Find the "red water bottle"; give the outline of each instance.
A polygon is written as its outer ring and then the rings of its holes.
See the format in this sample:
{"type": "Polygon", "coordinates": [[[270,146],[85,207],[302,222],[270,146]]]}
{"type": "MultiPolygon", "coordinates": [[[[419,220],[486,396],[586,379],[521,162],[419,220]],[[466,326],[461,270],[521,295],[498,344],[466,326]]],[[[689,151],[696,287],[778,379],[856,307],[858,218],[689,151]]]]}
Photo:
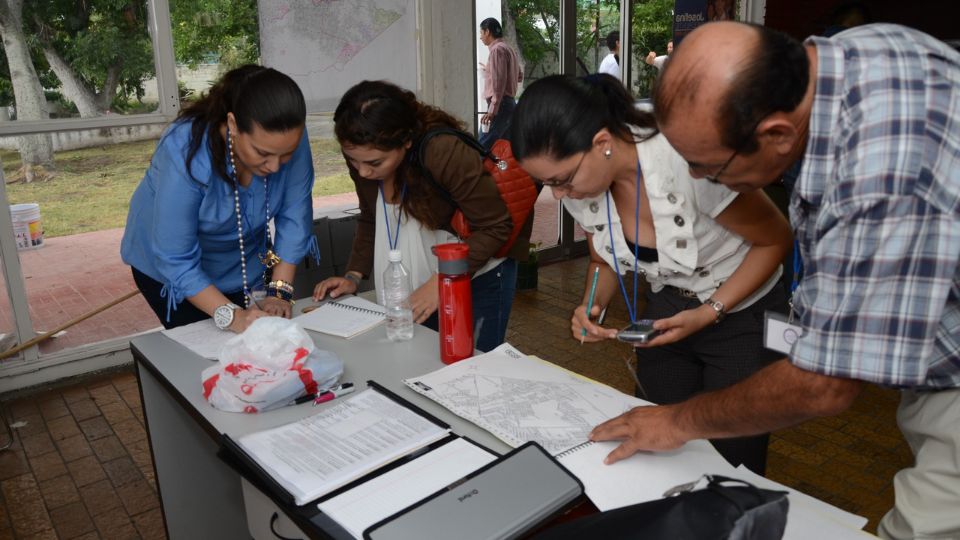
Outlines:
{"type": "Polygon", "coordinates": [[[468,271],[468,263],[467,259],[469,247],[462,243],[437,244],[431,249],[438,258],[439,303],[438,310],[441,361],[448,364],[471,357],[474,350],[471,281],[468,271]]]}

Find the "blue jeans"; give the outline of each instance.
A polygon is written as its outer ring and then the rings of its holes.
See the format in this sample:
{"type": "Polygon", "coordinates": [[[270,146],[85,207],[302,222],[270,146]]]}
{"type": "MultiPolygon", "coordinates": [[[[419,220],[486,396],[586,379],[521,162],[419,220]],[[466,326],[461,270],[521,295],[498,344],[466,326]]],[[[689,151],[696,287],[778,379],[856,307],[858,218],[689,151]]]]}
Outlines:
{"type": "Polygon", "coordinates": [[[508,96],[504,96],[501,103],[497,114],[490,123],[488,132],[482,133],[479,139],[480,145],[489,150],[497,139],[509,139],[509,131],[511,118],[516,105],[515,98],[508,96]]]}
{"type": "MultiPolygon", "coordinates": [[[[472,308],[475,331],[475,348],[486,353],[504,342],[509,317],[516,288],[517,264],[515,259],[507,258],[500,265],[481,275],[474,278],[471,282],[472,308]]],[[[421,324],[434,330],[438,330],[438,319],[436,312],[421,324]]]]}

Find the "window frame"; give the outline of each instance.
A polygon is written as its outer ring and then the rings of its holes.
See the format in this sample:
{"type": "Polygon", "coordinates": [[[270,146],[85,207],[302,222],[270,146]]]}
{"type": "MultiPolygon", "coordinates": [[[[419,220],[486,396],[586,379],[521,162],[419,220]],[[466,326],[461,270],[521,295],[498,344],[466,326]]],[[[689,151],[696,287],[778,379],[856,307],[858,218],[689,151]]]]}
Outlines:
{"type": "MultiPolygon", "coordinates": [[[[159,107],[156,113],[129,115],[111,115],[93,118],[52,119],[48,120],[0,123],[0,136],[16,136],[33,134],[168,123],[175,119],[180,107],[173,47],[169,0],[146,0],[148,13],[147,27],[152,40],[158,91],[159,107]]],[[[17,250],[3,173],[0,169],[0,263],[13,316],[15,334],[19,343],[25,343],[36,336],[30,316],[25,282],[17,250]]],[[[129,335],[105,342],[83,345],[64,351],[43,356],[43,364],[58,364],[95,355],[114,357],[128,346],[129,335]]],[[[34,345],[20,352],[18,361],[17,356],[0,361],[0,391],[4,390],[6,376],[24,372],[25,364],[35,371],[41,358],[38,346],[34,345]]],[[[123,363],[126,358],[113,358],[113,364],[123,363]]]]}

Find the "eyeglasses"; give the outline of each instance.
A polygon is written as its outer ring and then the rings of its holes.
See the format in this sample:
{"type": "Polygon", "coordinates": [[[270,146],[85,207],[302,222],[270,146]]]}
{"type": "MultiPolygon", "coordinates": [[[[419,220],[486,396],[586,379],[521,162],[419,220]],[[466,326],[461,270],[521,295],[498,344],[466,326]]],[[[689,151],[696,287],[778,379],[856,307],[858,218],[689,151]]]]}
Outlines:
{"type": "Polygon", "coordinates": [[[705,179],[710,182],[715,183],[719,183],[719,177],[723,174],[730,164],[739,153],[741,150],[743,145],[741,144],[718,170],[713,174],[709,175],[705,175],[705,179]]]}
{"type": "Polygon", "coordinates": [[[558,181],[546,180],[536,180],[546,187],[550,187],[552,188],[565,186],[571,184],[576,176],[585,158],[589,152],[589,150],[583,152],[582,156],[574,170],[567,178],[558,181]]]}
{"type": "Polygon", "coordinates": [[[752,138],[757,128],[764,117],[760,117],[762,118],[756,122],[753,127],[748,133],[746,137],[737,144],[734,151],[722,166],[713,174],[705,175],[705,179],[713,183],[719,183],[719,179],[731,163],[752,138]]]}

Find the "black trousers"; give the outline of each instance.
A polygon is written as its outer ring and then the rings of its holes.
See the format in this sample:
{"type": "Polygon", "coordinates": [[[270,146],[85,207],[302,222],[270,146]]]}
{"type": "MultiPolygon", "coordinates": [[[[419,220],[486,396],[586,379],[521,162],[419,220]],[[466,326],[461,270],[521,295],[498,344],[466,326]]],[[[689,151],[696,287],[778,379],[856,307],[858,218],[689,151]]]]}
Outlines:
{"type": "MultiPolygon", "coordinates": [[[[787,313],[787,296],[779,281],[770,292],[746,309],[730,314],[719,324],[709,326],[683,340],[659,347],[636,349],[637,363],[637,376],[644,390],[637,388],[637,396],[657,404],[669,404],[681,402],[699,393],[725,388],[743,380],[762,368],[783,357],[781,353],[770,351],[763,346],[764,311],[768,310],[787,313]]],[[[734,466],[742,464],[754,472],[763,475],[765,471],[769,434],[749,437],[711,440],[715,448],[734,466]]],[[[701,302],[695,298],[686,298],[666,288],[657,293],[647,292],[647,307],[641,318],[659,319],[671,316],[681,311],[698,307],[701,302]]]]}
{"type": "MultiPolygon", "coordinates": [[[[161,297],[160,292],[164,285],[131,266],[134,282],[149,305],[155,313],[163,326],[167,329],[178,327],[210,318],[207,314],[197,308],[187,300],[180,302],[175,309],[170,311],[169,321],[167,317],[167,298],[161,297]]],[[[231,302],[242,307],[244,303],[244,296],[242,291],[225,295],[231,302]]]]}

